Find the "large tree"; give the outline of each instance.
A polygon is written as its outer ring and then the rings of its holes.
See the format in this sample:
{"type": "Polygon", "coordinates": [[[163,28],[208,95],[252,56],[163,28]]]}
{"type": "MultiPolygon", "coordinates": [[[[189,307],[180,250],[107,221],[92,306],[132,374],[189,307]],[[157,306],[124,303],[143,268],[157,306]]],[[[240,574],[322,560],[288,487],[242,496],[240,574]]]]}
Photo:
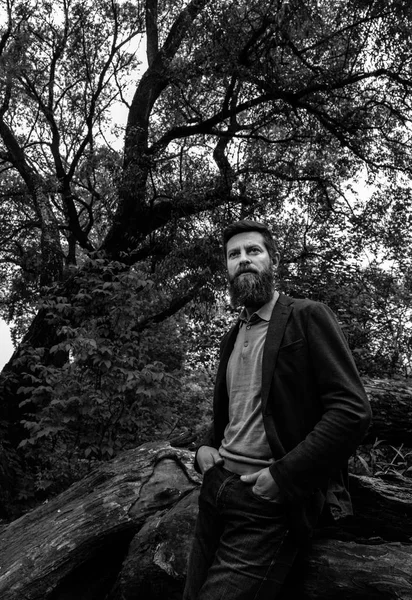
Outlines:
{"type": "Polygon", "coordinates": [[[410,234],[410,119],[412,8],[407,0],[290,1],[212,2],[207,0],[126,2],[62,0],[58,2],[8,0],[3,3],[0,48],[0,179],[3,210],[0,225],[3,316],[13,317],[23,341],[3,374],[1,414],[5,436],[13,448],[25,441],[53,436],[61,403],[68,423],[97,409],[107,410],[113,423],[123,415],[125,398],[138,394],[153,399],[163,375],[152,351],[156,337],[152,328],[175,316],[158,349],[165,364],[173,346],[180,365],[191,333],[201,324],[195,356],[203,356],[209,328],[225,319],[209,308],[223,284],[217,234],[222,224],[240,217],[264,218],[274,227],[284,259],[279,282],[286,291],[326,299],[339,312],[352,344],[366,366],[397,372],[404,367],[411,334],[403,322],[411,293],[410,234]],[[117,370],[120,414],[102,394],[114,365],[117,370]],[[116,120],[121,108],[128,112],[124,131],[116,120]],[[182,308],[191,306],[189,317],[176,316],[182,308]],[[382,354],[380,340],[389,345],[382,354]],[[385,326],[377,324],[385,314],[385,326]]]}

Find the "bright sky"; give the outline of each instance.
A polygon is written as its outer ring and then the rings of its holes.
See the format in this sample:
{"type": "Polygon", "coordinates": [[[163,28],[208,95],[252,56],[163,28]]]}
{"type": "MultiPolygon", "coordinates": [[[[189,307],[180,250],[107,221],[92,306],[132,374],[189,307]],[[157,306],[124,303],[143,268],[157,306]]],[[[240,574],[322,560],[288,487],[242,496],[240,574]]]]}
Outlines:
{"type": "Polygon", "coordinates": [[[14,349],[12,343],[8,326],[4,321],[0,320],[0,371],[8,361],[12,354],[14,349]]]}

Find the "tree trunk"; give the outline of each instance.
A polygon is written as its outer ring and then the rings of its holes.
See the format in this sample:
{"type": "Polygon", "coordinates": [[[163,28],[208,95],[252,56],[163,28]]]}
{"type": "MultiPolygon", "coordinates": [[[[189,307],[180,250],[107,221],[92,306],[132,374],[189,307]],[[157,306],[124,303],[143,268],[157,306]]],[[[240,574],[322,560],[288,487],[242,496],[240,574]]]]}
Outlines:
{"type": "MultiPolygon", "coordinates": [[[[187,556],[197,510],[197,500],[200,477],[192,468],[193,453],[187,450],[174,448],[167,443],[144,444],[103,465],[59,496],[6,526],[0,532],[0,597],[4,600],[125,600],[131,599],[160,600],[180,598],[185,576],[187,556]]],[[[369,598],[412,600],[412,481],[399,477],[386,480],[353,475],[352,482],[354,503],[357,516],[338,527],[327,527],[318,531],[307,557],[298,567],[300,577],[292,577],[293,591],[308,599],[369,598]]]]}

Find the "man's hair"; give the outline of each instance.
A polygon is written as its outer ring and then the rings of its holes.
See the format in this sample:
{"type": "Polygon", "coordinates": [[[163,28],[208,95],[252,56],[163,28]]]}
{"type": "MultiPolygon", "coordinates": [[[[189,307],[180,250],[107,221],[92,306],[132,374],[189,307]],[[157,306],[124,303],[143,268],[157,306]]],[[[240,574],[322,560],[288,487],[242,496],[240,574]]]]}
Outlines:
{"type": "Polygon", "coordinates": [[[273,260],[275,255],[278,251],[271,232],[267,226],[263,223],[249,220],[241,220],[228,225],[223,232],[223,240],[225,260],[227,260],[226,251],[228,241],[234,236],[241,233],[255,231],[262,234],[264,240],[264,244],[268,252],[271,259],[273,260]]]}

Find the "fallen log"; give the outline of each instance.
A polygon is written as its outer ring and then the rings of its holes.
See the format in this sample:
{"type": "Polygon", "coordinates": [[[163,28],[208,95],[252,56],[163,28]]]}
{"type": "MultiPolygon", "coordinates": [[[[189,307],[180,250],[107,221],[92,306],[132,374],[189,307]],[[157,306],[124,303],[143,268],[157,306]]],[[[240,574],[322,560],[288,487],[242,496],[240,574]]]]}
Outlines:
{"type": "MultiPolygon", "coordinates": [[[[193,457],[190,452],[172,448],[167,444],[148,444],[126,453],[100,467],[56,498],[23,516],[0,531],[0,600],[46,600],[53,598],[62,581],[66,579],[76,585],[73,575],[86,564],[107,555],[106,562],[98,564],[97,581],[93,582],[91,573],[88,583],[96,588],[110,587],[121,564],[113,564],[123,557],[133,536],[153,513],[172,506],[183,496],[199,484],[199,477],[192,467],[193,457]]],[[[83,597],[72,595],[73,600],[83,597]]]]}
{"type": "MultiPolygon", "coordinates": [[[[185,575],[186,563],[197,507],[197,496],[200,479],[192,467],[193,452],[172,447],[166,443],[144,445],[120,456],[99,468],[56,498],[25,515],[0,530],[0,599],[5,600],[133,600],[137,598],[171,600],[180,598],[185,575]]],[[[362,509],[357,521],[322,530],[314,541],[303,569],[305,576],[299,580],[304,585],[300,598],[371,598],[412,600],[412,482],[404,477],[389,481],[367,477],[356,477],[352,479],[355,503],[362,509]],[[392,528],[384,527],[390,512],[392,528]],[[375,514],[365,508],[376,504],[375,514]]]]}
{"type": "MultiPolygon", "coordinates": [[[[295,568],[284,589],[285,598],[303,598],[313,600],[334,600],[342,598],[354,600],[393,599],[412,600],[412,544],[392,543],[377,543],[375,539],[369,544],[352,541],[344,542],[334,539],[315,539],[306,555],[295,568]]],[[[184,585],[187,548],[189,544],[187,523],[194,524],[197,511],[197,489],[167,513],[153,517],[134,538],[118,579],[107,600],[133,600],[137,598],[148,598],[152,600],[179,599],[184,585]]]]}
{"type": "Polygon", "coordinates": [[[372,407],[373,414],[373,418],[370,429],[368,433],[368,439],[372,440],[376,438],[384,440],[396,446],[404,445],[412,448],[412,386],[409,379],[375,379],[368,377],[363,377],[362,380],[372,407]]]}

